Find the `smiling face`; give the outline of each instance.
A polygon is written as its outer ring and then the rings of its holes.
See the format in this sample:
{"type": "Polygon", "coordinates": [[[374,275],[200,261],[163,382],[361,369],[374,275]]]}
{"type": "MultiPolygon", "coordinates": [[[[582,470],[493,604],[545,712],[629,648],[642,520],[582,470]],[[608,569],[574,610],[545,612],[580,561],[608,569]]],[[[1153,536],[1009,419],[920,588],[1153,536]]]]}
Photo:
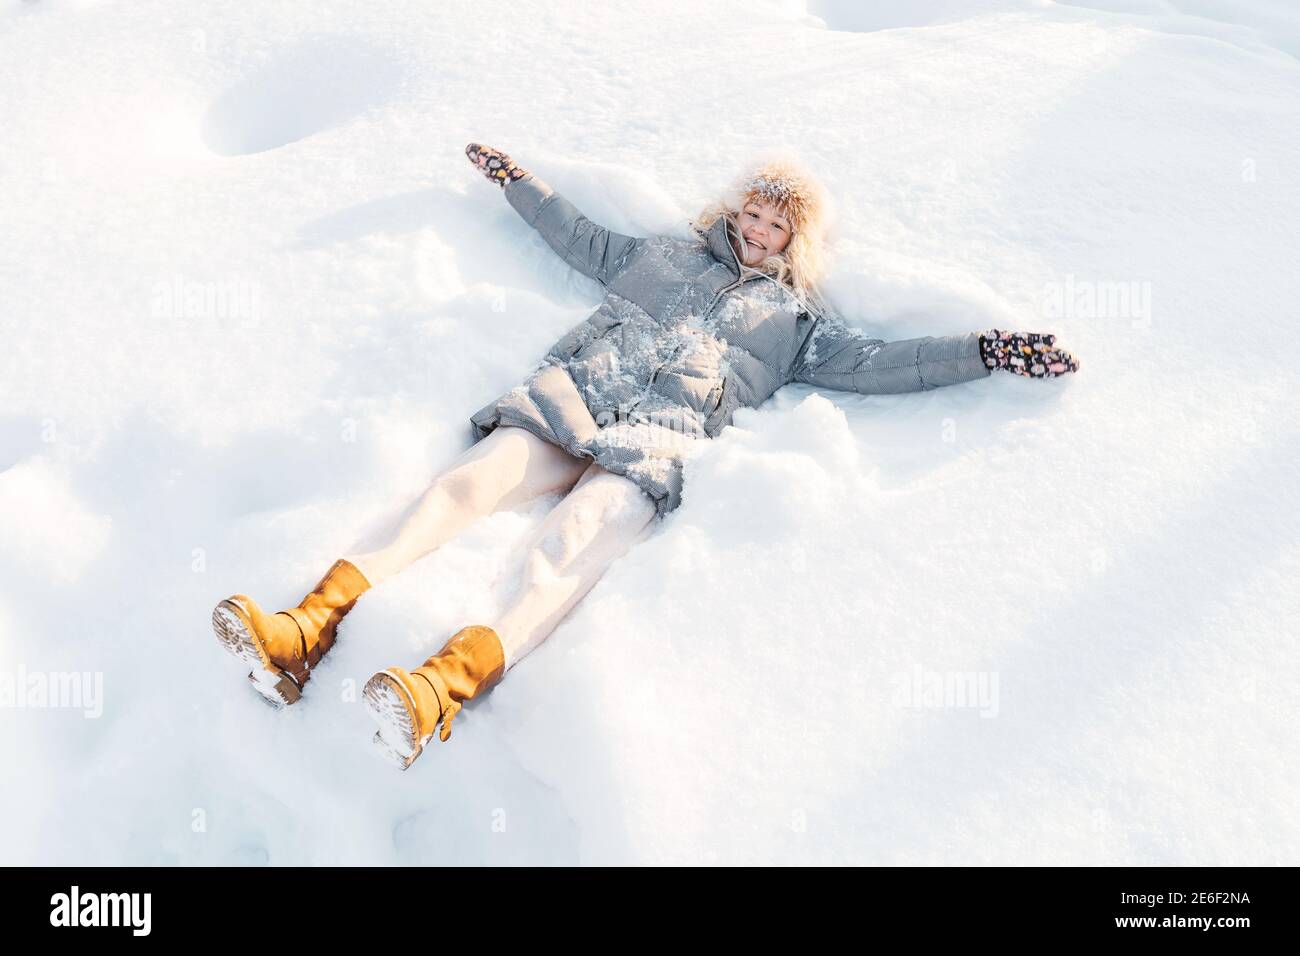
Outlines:
{"type": "Polygon", "coordinates": [[[775,205],[759,197],[753,197],[746,202],[740,212],[739,221],[742,237],[742,262],[748,266],[755,266],[769,256],[778,254],[784,250],[791,237],[791,225],[788,219],[780,213],[775,205]]]}

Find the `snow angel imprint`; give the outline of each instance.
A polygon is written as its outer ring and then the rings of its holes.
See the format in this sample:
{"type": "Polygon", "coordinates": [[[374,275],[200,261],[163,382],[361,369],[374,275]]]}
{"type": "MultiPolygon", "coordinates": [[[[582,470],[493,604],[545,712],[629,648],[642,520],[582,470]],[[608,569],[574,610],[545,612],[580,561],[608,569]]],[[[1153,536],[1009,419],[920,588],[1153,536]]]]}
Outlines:
{"type": "Polygon", "coordinates": [[[620,235],[593,222],[547,184],[495,149],[470,143],[465,154],[564,261],[604,288],[596,311],[558,339],[523,381],[470,416],[473,444],[435,479],[382,549],[340,557],[296,607],[268,614],[246,595],[227,597],[213,610],[213,628],[224,647],[252,667],[251,684],[278,707],[299,701],[312,672],[336,640],[340,620],[364,593],[435,549],[481,517],[552,492],[564,495],[527,541],[520,581],[509,582],[511,601],[495,621],[463,626],[432,656],[411,671],[395,665],[375,673],[364,686],[364,700],[378,727],[373,742],[401,768],[409,767],[436,733],[445,741],[463,704],[485,691],[546,637],[614,562],[681,501],[683,462],[698,442],[718,436],[738,408],[757,406],[791,381],[868,394],[927,390],[983,378],[998,370],[1039,379],[1076,371],[1079,363],[1049,335],[998,330],[885,342],[848,325],[816,292],[823,267],[825,196],[811,175],[788,161],[758,165],[695,219],[690,238],[620,235]]]}

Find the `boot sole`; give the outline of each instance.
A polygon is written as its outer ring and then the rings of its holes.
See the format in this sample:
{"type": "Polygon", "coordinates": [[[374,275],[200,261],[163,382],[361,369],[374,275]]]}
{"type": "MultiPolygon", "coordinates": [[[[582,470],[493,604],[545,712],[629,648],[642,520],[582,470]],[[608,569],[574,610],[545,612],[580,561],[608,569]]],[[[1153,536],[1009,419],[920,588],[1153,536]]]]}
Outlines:
{"type": "Polygon", "coordinates": [[[421,752],[432,735],[420,739],[414,718],[415,704],[404,685],[388,671],[376,673],[365,685],[363,695],[367,708],[379,727],[372,741],[386,757],[402,770],[408,769],[421,752]]]}
{"type": "Polygon", "coordinates": [[[212,622],[214,632],[222,646],[237,659],[250,665],[255,669],[248,674],[249,683],[265,701],[277,709],[296,703],[301,697],[301,690],[290,675],[272,663],[256,637],[246,611],[238,602],[228,599],[220,602],[213,611],[212,622]]]}

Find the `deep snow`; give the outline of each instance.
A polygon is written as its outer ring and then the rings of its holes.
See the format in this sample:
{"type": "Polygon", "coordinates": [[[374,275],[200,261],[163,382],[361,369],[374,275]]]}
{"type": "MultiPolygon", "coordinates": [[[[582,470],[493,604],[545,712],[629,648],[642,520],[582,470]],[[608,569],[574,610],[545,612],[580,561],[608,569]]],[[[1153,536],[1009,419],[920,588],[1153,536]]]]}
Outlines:
{"type": "Polygon", "coordinates": [[[85,672],[103,683],[96,706],[0,709],[0,864],[667,862],[1255,864],[1300,862],[1297,718],[1300,527],[1294,339],[1300,187],[1300,27],[1290,4],[1224,0],[1125,2],[710,3],[514,4],[507,20],[474,3],[7,2],[0,17],[0,680],[85,672]],[[1003,376],[929,393],[868,397],[789,386],[690,460],[683,506],[610,572],[557,631],[403,775],[374,752],[358,690],[376,668],[417,664],[462,624],[491,621],[512,549],[555,500],[491,517],[362,600],[303,704],[279,714],[262,705],[209,630],[211,605],[236,590],[288,607],[344,552],[377,541],[438,469],[469,444],[468,415],[524,376],[548,345],[598,302],[596,287],[567,268],[463,158],[470,140],[501,147],[601,222],[625,232],[673,233],[755,156],[785,146],[817,168],[837,205],[829,295],[849,318],[886,339],[999,327],[1053,332],[1083,363],[1079,375],[1046,383],[1003,376]],[[969,678],[981,697],[938,707],[929,687],[969,678]]]}

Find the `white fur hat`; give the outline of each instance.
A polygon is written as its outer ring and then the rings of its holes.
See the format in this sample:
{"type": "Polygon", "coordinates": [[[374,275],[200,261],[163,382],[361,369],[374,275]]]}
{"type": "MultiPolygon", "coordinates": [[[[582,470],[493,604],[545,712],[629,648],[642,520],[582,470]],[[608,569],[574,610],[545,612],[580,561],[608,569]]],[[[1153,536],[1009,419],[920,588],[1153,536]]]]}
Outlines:
{"type": "Polygon", "coordinates": [[[795,234],[802,232],[821,238],[826,228],[829,209],[825,191],[815,178],[795,161],[784,157],[775,157],[761,162],[733,185],[737,209],[742,208],[745,202],[756,197],[764,199],[776,206],[789,221],[795,234]]]}

